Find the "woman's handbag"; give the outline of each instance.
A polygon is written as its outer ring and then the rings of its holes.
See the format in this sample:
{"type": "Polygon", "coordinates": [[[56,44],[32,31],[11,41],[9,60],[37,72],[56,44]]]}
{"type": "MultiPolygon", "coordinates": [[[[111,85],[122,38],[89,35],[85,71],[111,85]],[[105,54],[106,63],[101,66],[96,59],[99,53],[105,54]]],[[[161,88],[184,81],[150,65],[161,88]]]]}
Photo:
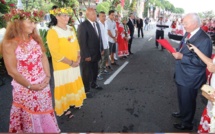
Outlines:
{"type": "Polygon", "coordinates": [[[202,95],[209,100],[212,101],[211,99],[213,99],[209,96],[214,93],[215,89],[209,85],[205,84],[201,87],[202,93],[202,95]]]}

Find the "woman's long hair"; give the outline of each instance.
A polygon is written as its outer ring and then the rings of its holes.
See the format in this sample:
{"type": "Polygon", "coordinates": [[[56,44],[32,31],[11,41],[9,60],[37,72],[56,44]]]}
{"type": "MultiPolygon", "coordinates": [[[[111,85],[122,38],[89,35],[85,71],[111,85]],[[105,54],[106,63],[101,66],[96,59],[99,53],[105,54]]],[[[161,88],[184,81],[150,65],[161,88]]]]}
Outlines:
{"type": "MultiPolygon", "coordinates": [[[[22,39],[23,35],[23,26],[24,28],[23,20],[15,20],[12,22],[8,22],[6,30],[6,32],[2,41],[0,45],[1,45],[0,48],[0,54],[2,49],[2,44],[12,42],[14,42],[16,38],[21,39],[22,39]]],[[[39,44],[43,52],[45,52],[45,48],[41,37],[39,36],[37,31],[36,28],[35,28],[31,34],[28,35],[32,37],[32,39],[33,39],[39,44]]]]}

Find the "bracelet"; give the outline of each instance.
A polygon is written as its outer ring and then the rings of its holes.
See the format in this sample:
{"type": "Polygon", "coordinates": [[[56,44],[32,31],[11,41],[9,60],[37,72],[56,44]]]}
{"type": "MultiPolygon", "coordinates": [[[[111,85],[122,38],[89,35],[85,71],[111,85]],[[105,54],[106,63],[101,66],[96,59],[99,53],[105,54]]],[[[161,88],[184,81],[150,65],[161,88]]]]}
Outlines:
{"type": "Polygon", "coordinates": [[[72,66],[73,64],[73,60],[72,63],[69,65],[72,66]]]}
{"type": "Polygon", "coordinates": [[[31,84],[30,83],[27,87],[29,90],[31,88],[31,84]]]}

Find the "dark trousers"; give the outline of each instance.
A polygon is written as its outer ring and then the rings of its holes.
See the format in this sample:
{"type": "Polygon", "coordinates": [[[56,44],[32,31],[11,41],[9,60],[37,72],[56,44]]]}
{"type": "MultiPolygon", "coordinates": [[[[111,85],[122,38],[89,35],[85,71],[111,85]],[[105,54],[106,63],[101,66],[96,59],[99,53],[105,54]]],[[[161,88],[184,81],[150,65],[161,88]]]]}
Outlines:
{"type": "Polygon", "coordinates": [[[178,98],[180,114],[181,114],[182,118],[181,117],[182,124],[189,127],[189,126],[193,126],[192,122],[195,114],[196,106],[196,99],[199,87],[198,89],[195,89],[191,87],[187,87],[181,86],[177,84],[176,84],[177,86],[178,98]]]}
{"type": "Polygon", "coordinates": [[[138,27],[138,37],[140,37],[140,31],[143,39],[143,28],[142,27],[138,27]]]}
{"type": "MultiPolygon", "coordinates": [[[[159,38],[164,39],[164,31],[162,30],[156,30],[156,42],[155,40],[156,44],[156,47],[158,47],[158,44],[157,39],[161,39],[159,38]]],[[[163,50],[163,47],[162,48],[163,50]]]]}
{"type": "Polygon", "coordinates": [[[130,38],[128,42],[128,50],[130,54],[131,52],[131,47],[133,39],[133,33],[131,33],[130,36],[130,38]]]}
{"type": "Polygon", "coordinates": [[[83,83],[85,88],[85,92],[89,92],[92,85],[95,85],[96,83],[98,72],[98,62],[90,62],[82,61],[81,64],[81,72],[83,83]]]}

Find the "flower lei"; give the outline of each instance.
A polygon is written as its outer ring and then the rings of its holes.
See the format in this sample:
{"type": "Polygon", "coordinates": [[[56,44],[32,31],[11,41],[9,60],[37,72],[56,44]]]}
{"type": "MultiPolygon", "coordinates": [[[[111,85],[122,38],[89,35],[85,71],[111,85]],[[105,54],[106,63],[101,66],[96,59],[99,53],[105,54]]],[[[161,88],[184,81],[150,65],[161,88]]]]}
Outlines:
{"type": "Polygon", "coordinates": [[[210,111],[212,114],[210,126],[210,133],[215,133],[215,102],[212,102],[213,104],[212,110],[210,111]]]}
{"type": "Polygon", "coordinates": [[[60,8],[54,9],[49,11],[49,13],[55,16],[58,15],[62,14],[73,15],[73,11],[72,8],[68,7],[62,7],[64,8],[60,8]]]}
{"type": "Polygon", "coordinates": [[[43,20],[44,15],[45,15],[43,11],[28,11],[16,9],[11,9],[9,13],[5,14],[4,17],[6,21],[10,21],[13,22],[15,20],[24,20],[29,19],[34,22],[39,22],[43,20]]]}

